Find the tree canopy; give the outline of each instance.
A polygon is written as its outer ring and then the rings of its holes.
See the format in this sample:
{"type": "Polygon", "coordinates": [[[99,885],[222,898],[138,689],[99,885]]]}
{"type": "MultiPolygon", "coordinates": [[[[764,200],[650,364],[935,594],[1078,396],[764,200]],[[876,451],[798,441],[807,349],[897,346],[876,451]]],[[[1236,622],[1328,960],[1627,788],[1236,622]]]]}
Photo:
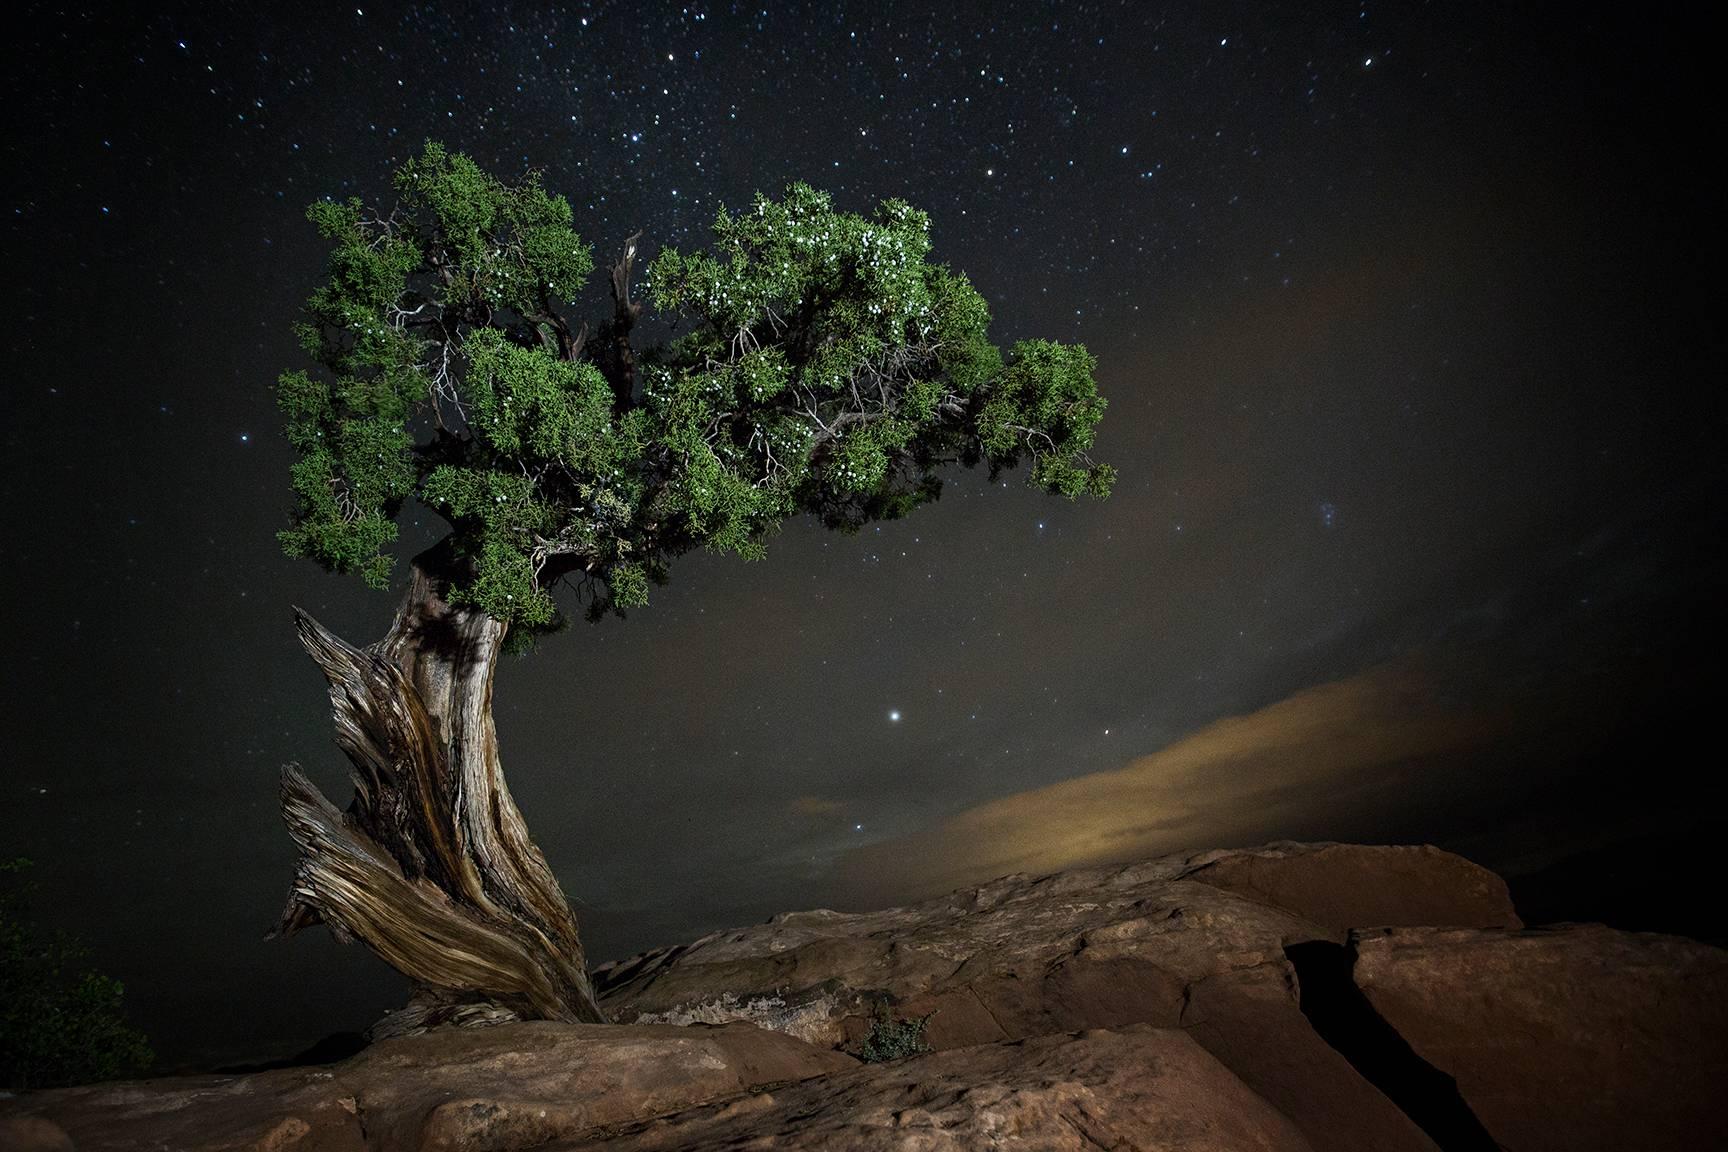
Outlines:
{"type": "Polygon", "coordinates": [[[590,246],[574,232],[569,202],[544,190],[538,172],[505,184],[464,156],[431,143],[394,173],[398,204],[387,214],[356,199],[313,203],[307,215],[331,243],[327,281],[310,297],[298,335],[323,372],[288,371],[276,388],[287,437],[300,454],[291,472],[296,506],[281,540],[287,552],[386,587],[398,514],[410,495],[449,521],[452,547],[467,562],[449,597],[508,622],[518,635],[550,631],[563,622],[550,592],[562,577],[580,575],[590,617],[644,604],[673,557],[698,546],[756,559],[784,519],[807,513],[844,532],[903,515],[940,494],[944,464],[989,465],[991,476],[1030,461],[1029,483],[1067,497],[1108,495],[1116,472],[1088,456],[1106,401],[1096,393],[1093,359],[1083,345],[1022,339],[1005,354],[989,340],[990,310],[964,274],[929,260],[929,216],[896,198],[882,201],[868,217],[835,210],[827,193],[793,182],[778,201],[758,193],[747,211],[717,213],[712,252],[659,251],[644,284],[655,307],[676,317],[675,339],[634,351],[628,332],[642,305],[629,299],[634,237],[612,272],[615,313],[590,332],[565,318],[595,264],[590,246]]]}

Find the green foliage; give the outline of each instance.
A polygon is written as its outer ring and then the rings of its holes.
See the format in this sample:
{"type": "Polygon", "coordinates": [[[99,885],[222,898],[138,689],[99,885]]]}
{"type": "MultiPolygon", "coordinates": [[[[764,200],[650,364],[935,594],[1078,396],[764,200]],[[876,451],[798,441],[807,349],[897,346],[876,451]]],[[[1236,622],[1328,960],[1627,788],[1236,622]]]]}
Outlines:
{"type": "Polygon", "coordinates": [[[987,337],[990,317],[987,304],[962,274],[953,273],[944,266],[930,271],[929,282],[937,322],[934,334],[939,348],[937,364],[953,383],[955,392],[968,397],[986,387],[1001,374],[1003,362],[1001,352],[987,337]]]}
{"type": "Polygon", "coordinates": [[[457,270],[444,287],[445,303],[478,303],[493,308],[509,308],[526,315],[543,309],[547,302],[569,300],[582,286],[593,267],[591,249],[571,230],[572,214],[567,200],[543,191],[538,173],[530,173],[517,185],[506,185],[480,170],[468,156],[448,153],[440,144],[428,142],[420,158],[408,161],[396,174],[395,185],[421,230],[441,237],[456,258],[457,270]]]}
{"type": "Polygon", "coordinates": [[[308,214],[332,245],[328,280],[309,300],[300,333],[324,377],[289,371],[276,384],[286,437],[300,455],[291,477],[297,510],[281,538],[286,551],[385,586],[397,514],[410,495],[447,518],[468,571],[450,595],[508,621],[521,644],[562,623],[550,587],[565,574],[581,575],[591,617],[644,604],[673,557],[697,547],[758,559],[785,518],[808,513],[843,531],[906,514],[941,495],[943,465],[988,463],[992,473],[1030,461],[1029,482],[1055,494],[1106,496],[1115,473],[1087,455],[1106,402],[1096,394],[1092,359],[1082,346],[1023,340],[1006,359],[989,338],[989,307],[963,274],[929,260],[929,217],[899,200],[885,200],[867,216],[837,211],[827,193],[793,182],[778,201],[758,193],[745,213],[718,212],[710,252],[660,251],[644,285],[654,304],[690,322],[680,340],[639,353],[635,392],[618,373],[606,327],[582,352],[560,311],[594,268],[590,250],[572,231],[569,203],[544,191],[535,173],[509,185],[484,172],[470,159],[431,142],[395,174],[400,203],[388,216],[357,201],[315,203],[308,214]]]}
{"type": "Polygon", "coordinates": [[[994,468],[1013,468],[1026,453],[1035,457],[1030,481],[1046,490],[1073,498],[1084,492],[1107,496],[1116,474],[1108,465],[1092,465],[1085,456],[1108,401],[1097,395],[1091,375],[1096,363],[1084,347],[1033,339],[1015,343],[1010,367],[978,415],[978,435],[994,468]]]}
{"type": "MultiPolygon", "coordinates": [[[[276,389],[288,441],[303,454],[290,479],[297,502],[290,528],[278,534],[287,554],[312,558],[334,572],[359,572],[372,586],[386,587],[392,564],[384,549],[397,538],[393,519],[431,469],[411,430],[416,420],[432,414],[441,425],[440,398],[459,406],[465,400],[453,375],[461,370],[469,335],[494,334],[498,310],[509,309],[521,324],[536,323],[580,288],[592,268],[592,253],[572,230],[569,203],[543,191],[534,173],[509,186],[481,172],[470,159],[429,143],[421,156],[405,164],[395,176],[402,203],[389,217],[370,212],[360,200],[315,202],[307,215],[331,244],[327,282],[309,298],[300,331],[307,350],[332,376],[328,384],[299,371],[283,374],[276,389]]],[[[511,617],[526,623],[550,619],[542,596],[529,596],[511,617]]],[[[581,441],[585,431],[568,420],[540,434],[581,441]]],[[[496,429],[510,454],[522,421],[500,420],[496,429]]],[[[497,542],[473,541],[475,553],[502,556],[497,542]]],[[[573,415],[555,403],[540,414],[556,419],[573,415]]],[[[517,371],[509,381],[530,385],[517,371]]]]}
{"type": "Polygon", "coordinates": [[[467,389],[471,403],[470,428],[498,455],[562,464],[582,474],[610,475],[640,452],[640,443],[620,442],[612,423],[613,394],[606,380],[591,363],[556,360],[539,349],[514,347],[496,330],[475,332],[467,341],[468,370],[467,389]]]}
{"type": "Polygon", "coordinates": [[[277,534],[286,554],[314,559],[337,572],[359,572],[369,586],[382,589],[388,585],[390,562],[382,548],[397,538],[397,526],[390,517],[395,511],[359,506],[353,498],[340,457],[332,448],[320,446],[310,450],[291,468],[291,485],[301,504],[293,525],[277,534]]]}
{"type": "Polygon", "coordinates": [[[531,556],[520,542],[540,538],[554,530],[555,509],[538,498],[532,478],[481,468],[447,465],[434,470],[423,487],[421,498],[429,506],[442,512],[459,529],[476,565],[474,580],[451,591],[452,602],[476,605],[494,616],[534,628],[549,625],[557,612],[550,596],[538,586],[531,556]]]}
{"type": "Polygon", "coordinates": [[[16,879],[31,863],[27,860],[0,861],[0,1084],[10,1091],[62,1086],[112,1079],[145,1071],[154,1058],[143,1035],[128,1025],[121,1010],[122,984],[85,967],[87,952],[82,946],[60,934],[46,940],[23,916],[29,887],[16,879]]]}
{"type": "Polygon", "coordinates": [[[878,1001],[874,1010],[872,1026],[859,1051],[858,1058],[864,1062],[884,1062],[902,1058],[931,1050],[924,1037],[927,1024],[934,1012],[915,1018],[894,1019],[885,1001],[878,1001]]]}

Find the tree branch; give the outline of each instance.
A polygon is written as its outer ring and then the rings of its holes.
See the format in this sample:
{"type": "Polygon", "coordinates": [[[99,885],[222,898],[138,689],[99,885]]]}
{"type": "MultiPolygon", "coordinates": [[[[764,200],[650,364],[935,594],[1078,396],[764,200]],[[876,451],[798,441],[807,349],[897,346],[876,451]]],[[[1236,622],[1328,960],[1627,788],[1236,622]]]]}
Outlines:
{"type": "Polygon", "coordinates": [[[614,303],[614,312],[611,325],[613,370],[610,377],[614,392],[616,410],[622,412],[630,407],[635,385],[635,354],[630,342],[630,332],[640,317],[643,305],[631,299],[629,282],[641,234],[640,230],[627,239],[620,256],[611,269],[611,290],[614,303]]]}
{"type": "MultiPolygon", "coordinates": [[[[539,311],[523,313],[525,319],[533,323],[547,323],[554,331],[558,345],[560,359],[569,362],[575,361],[581,351],[582,339],[573,334],[568,324],[552,305],[542,285],[539,295],[539,311]]],[[[584,325],[583,334],[585,338],[586,329],[584,325]]]]}

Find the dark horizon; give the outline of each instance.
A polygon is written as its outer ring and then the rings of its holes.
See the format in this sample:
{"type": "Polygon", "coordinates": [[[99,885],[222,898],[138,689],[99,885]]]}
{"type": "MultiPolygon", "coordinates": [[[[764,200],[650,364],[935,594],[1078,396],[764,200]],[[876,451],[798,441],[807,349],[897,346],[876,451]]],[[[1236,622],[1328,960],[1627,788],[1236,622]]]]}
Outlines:
{"type": "MultiPolygon", "coordinates": [[[[931,213],[933,257],[964,269],[992,306],[996,343],[1041,336],[1087,344],[1109,403],[1093,454],[1121,472],[1110,500],[1068,502],[956,470],[938,503],[850,538],[793,521],[758,564],[692,553],[645,609],[556,636],[499,670],[495,707],[507,779],[601,962],[797,908],[880,906],[1011,871],[1291,838],[1437,843],[1511,876],[1520,898],[1556,917],[1637,918],[1625,894],[1676,867],[1717,869],[1695,846],[1719,829],[1723,786],[1703,755],[1723,677],[1723,411],[1704,90],[1699,31],[1651,14],[1230,6],[1195,16],[1127,6],[1028,4],[931,14],[906,5],[621,11],[599,3],[557,15],[369,5],[318,22],[290,7],[184,6],[151,15],[30,11],[8,51],[11,355],[3,522],[14,659],[3,723],[22,738],[0,790],[0,855],[33,858],[39,921],[82,936],[171,1071],[286,1055],[401,1004],[407,984],[359,946],[339,947],[320,929],[269,943],[295,855],[276,803],[279,765],[294,760],[339,804],[349,795],[320,676],[294,640],[292,604],[356,644],[383,633],[402,585],[382,594],[280,554],[290,460],[269,386],[305,361],[290,329],[325,256],[303,209],[321,194],[388,199],[388,172],[432,137],[506,176],[541,167],[601,260],[640,227],[645,250],[704,247],[715,209],[805,179],[855,213],[897,196],[931,213]]],[[[1666,895],[1636,928],[1721,932],[1666,895]]],[[[432,543],[433,519],[407,512],[398,557],[432,543]]]]}

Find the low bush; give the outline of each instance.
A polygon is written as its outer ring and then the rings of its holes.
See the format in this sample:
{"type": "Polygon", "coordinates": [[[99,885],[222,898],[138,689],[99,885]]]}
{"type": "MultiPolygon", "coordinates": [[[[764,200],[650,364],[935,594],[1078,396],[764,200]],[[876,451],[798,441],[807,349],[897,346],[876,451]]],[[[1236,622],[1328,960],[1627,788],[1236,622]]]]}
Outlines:
{"type": "Polygon", "coordinates": [[[25,916],[26,899],[32,887],[18,879],[31,863],[22,858],[0,862],[0,1086],[10,1091],[63,1086],[117,1078],[146,1070],[154,1058],[144,1035],[128,1024],[121,1008],[123,985],[86,967],[87,949],[61,932],[46,938],[25,916]]]}
{"type": "Polygon", "coordinates": [[[858,1055],[863,1062],[883,1062],[897,1059],[931,1050],[924,1038],[925,1028],[933,1012],[920,1017],[897,1019],[892,1016],[886,1001],[879,1001],[876,1005],[871,1030],[865,1039],[858,1055]]]}

